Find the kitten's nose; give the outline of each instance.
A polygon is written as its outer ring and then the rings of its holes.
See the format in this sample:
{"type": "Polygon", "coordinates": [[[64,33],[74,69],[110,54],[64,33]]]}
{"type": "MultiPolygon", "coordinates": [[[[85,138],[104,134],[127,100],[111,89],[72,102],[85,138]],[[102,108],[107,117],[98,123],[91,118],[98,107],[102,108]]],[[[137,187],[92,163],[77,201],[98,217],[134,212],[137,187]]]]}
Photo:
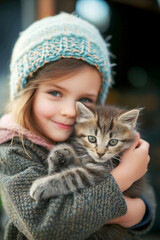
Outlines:
{"type": "Polygon", "coordinates": [[[103,153],[101,153],[97,152],[98,156],[101,157],[105,154],[103,153]]]}

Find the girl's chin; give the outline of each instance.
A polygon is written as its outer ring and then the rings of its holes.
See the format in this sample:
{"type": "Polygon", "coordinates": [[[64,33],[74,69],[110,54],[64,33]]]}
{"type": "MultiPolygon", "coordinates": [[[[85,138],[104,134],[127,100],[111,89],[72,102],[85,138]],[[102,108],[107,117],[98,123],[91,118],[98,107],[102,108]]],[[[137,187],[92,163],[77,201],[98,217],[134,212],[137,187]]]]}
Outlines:
{"type": "Polygon", "coordinates": [[[60,134],[58,135],[50,136],[50,139],[52,139],[52,141],[57,142],[63,142],[67,140],[71,134],[70,132],[69,134],[61,135],[60,134]]]}

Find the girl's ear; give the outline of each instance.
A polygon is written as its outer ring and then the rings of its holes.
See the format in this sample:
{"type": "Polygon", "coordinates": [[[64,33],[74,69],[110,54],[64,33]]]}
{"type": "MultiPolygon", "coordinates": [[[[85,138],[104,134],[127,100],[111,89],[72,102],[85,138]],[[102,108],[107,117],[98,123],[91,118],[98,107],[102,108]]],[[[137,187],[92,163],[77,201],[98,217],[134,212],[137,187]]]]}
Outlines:
{"type": "Polygon", "coordinates": [[[82,122],[86,121],[91,118],[94,118],[94,113],[90,110],[83,104],[81,102],[77,102],[76,104],[76,108],[77,112],[76,122],[82,122]]]}
{"type": "Polygon", "coordinates": [[[120,115],[117,120],[119,120],[117,121],[128,127],[134,128],[136,125],[140,110],[138,109],[135,109],[128,111],[120,115]]]}

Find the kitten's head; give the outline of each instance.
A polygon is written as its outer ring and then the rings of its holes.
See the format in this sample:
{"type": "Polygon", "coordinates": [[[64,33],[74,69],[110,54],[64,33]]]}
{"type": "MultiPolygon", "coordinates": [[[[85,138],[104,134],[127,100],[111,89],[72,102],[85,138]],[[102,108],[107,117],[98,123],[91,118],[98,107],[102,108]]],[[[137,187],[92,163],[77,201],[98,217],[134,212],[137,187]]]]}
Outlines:
{"type": "Polygon", "coordinates": [[[139,113],[139,109],[135,109],[128,111],[120,109],[116,107],[110,106],[97,106],[93,112],[81,103],[77,101],[77,115],[76,122],[74,130],[77,137],[76,140],[81,144],[82,144],[94,161],[99,162],[106,162],[107,160],[120,155],[124,150],[129,148],[134,139],[135,135],[135,129],[139,113]]]}

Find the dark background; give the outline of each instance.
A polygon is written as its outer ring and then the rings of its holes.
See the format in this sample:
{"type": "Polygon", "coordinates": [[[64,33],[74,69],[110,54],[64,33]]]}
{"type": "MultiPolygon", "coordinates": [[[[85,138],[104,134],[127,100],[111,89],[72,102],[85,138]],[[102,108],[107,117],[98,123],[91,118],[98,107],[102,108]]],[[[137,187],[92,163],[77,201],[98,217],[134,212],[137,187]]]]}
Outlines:
{"type": "MultiPolygon", "coordinates": [[[[155,190],[158,205],[156,219],[155,223],[149,235],[144,239],[159,239],[160,235],[160,151],[160,59],[160,36],[159,32],[160,24],[160,10],[157,2],[153,0],[134,1],[134,5],[132,0],[120,1],[107,1],[111,10],[111,16],[109,28],[103,34],[104,38],[111,34],[112,38],[108,41],[111,45],[110,50],[114,55],[110,60],[117,65],[112,70],[115,83],[113,87],[110,91],[107,99],[107,103],[125,106],[129,108],[140,107],[144,107],[140,120],[140,130],[142,137],[150,143],[150,152],[151,160],[149,166],[149,170],[150,180],[155,190]]],[[[4,113],[4,108],[9,97],[8,88],[9,90],[9,69],[10,57],[12,49],[20,31],[24,29],[37,18],[36,11],[36,5],[38,1],[14,0],[0,0],[0,115],[4,113]],[[28,2],[28,9],[25,7],[24,2],[28,2]],[[24,9],[27,9],[25,13],[24,9]]],[[[61,11],[74,12],[76,1],[72,0],[64,1],[65,0],[53,1],[55,4],[55,14],[61,11]]],[[[2,221],[1,228],[5,225],[5,215],[1,205],[1,217],[2,221]]]]}

